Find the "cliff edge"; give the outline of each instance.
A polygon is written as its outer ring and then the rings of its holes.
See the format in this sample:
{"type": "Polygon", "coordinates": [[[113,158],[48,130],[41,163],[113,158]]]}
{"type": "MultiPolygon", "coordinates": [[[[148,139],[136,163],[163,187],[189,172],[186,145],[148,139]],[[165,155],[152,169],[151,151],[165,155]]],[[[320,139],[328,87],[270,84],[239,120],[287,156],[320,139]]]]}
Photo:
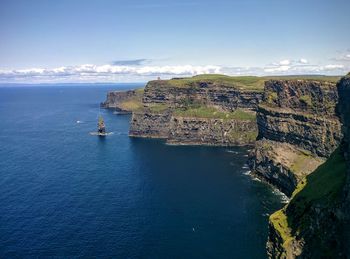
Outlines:
{"type": "Polygon", "coordinates": [[[299,182],[296,189],[293,193],[291,201],[282,209],[271,215],[269,221],[269,237],[267,245],[268,254],[270,258],[346,258],[350,256],[350,234],[349,236],[350,198],[349,194],[350,186],[350,169],[349,150],[350,104],[350,79],[349,75],[340,80],[337,85],[339,95],[338,112],[343,123],[342,130],[344,137],[340,147],[335,150],[326,161],[313,172],[299,182]]]}
{"type": "Polygon", "coordinates": [[[335,109],[338,98],[336,83],[327,81],[305,80],[297,80],[270,80],[265,83],[265,88],[263,100],[258,106],[257,111],[258,139],[254,150],[250,153],[249,165],[254,175],[263,180],[271,184],[290,197],[295,189],[299,181],[316,169],[319,165],[323,163],[338,146],[341,139],[341,125],[339,120],[335,113],[335,109]]]}

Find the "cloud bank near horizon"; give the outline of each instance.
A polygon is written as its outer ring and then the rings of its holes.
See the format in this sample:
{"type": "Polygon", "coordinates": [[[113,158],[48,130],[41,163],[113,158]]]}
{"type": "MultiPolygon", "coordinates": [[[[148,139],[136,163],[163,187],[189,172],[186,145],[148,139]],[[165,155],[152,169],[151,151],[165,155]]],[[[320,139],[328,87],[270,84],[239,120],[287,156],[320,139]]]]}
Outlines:
{"type": "Polygon", "coordinates": [[[350,70],[350,64],[341,64],[337,63],[324,65],[319,65],[311,64],[306,58],[301,58],[296,60],[287,59],[272,63],[262,67],[229,67],[213,65],[198,66],[190,65],[168,65],[162,66],[144,65],[144,59],[133,60],[132,62],[128,61],[120,61],[105,65],[97,65],[89,64],[73,66],[65,66],[54,68],[33,68],[10,70],[0,70],[0,82],[5,83],[56,83],[65,82],[69,83],[92,82],[138,82],[150,80],[159,77],[166,79],[176,76],[192,76],[200,74],[223,74],[236,76],[241,75],[255,75],[259,76],[270,75],[287,75],[310,74],[335,75],[340,75],[347,74],[350,70]]]}

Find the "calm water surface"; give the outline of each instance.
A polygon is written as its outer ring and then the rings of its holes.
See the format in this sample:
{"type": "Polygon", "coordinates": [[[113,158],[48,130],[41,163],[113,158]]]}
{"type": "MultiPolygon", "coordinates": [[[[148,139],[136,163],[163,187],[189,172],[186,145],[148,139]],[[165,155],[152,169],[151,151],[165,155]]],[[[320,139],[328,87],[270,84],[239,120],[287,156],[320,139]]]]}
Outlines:
{"type": "Polygon", "coordinates": [[[267,234],[267,214],[281,207],[280,197],[273,194],[270,188],[246,175],[247,148],[225,148],[170,146],[156,140],[132,139],[128,137],[128,131],[130,116],[118,116],[109,111],[102,110],[108,130],[115,133],[103,139],[88,134],[96,128],[100,100],[104,100],[107,91],[121,86],[102,85],[69,86],[11,87],[0,87],[0,257],[65,257],[164,258],[265,258],[265,245],[267,234]]]}

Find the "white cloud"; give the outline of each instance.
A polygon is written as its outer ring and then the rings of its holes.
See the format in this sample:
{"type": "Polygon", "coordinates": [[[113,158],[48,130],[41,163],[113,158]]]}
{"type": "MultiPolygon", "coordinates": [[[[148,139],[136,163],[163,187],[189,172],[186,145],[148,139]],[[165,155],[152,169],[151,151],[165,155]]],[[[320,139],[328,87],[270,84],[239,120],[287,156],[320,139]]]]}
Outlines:
{"type": "Polygon", "coordinates": [[[283,60],[279,62],[279,65],[283,66],[287,66],[291,64],[291,61],[287,59],[285,60],[283,60]]]}
{"type": "Polygon", "coordinates": [[[343,69],[344,67],[344,65],[334,64],[330,64],[323,67],[324,70],[330,69],[328,70],[343,69]]]}
{"type": "Polygon", "coordinates": [[[134,66],[112,65],[101,65],[99,66],[91,64],[83,64],[85,65],[53,68],[34,68],[15,70],[0,70],[0,81],[9,81],[20,80],[25,81],[28,79],[35,79],[35,81],[41,81],[45,82],[65,79],[69,81],[84,81],[88,80],[97,81],[113,81],[118,80],[117,76],[127,76],[131,79],[137,77],[146,77],[167,76],[169,77],[174,76],[191,76],[199,74],[206,74],[221,73],[221,67],[212,65],[204,66],[194,66],[190,65],[176,66],[134,66]]]}
{"type": "Polygon", "coordinates": [[[331,59],[331,60],[339,62],[349,62],[350,60],[350,53],[348,53],[348,51],[350,51],[349,49],[347,52],[346,52],[341,53],[341,54],[336,57],[331,59]]]}
{"type": "Polygon", "coordinates": [[[40,83],[77,82],[133,82],[148,81],[160,77],[166,79],[179,76],[191,76],[201,74],[211,74],[244,75],[287,75],[310,74],[338,75],[347,74],[350,70],[348,63],[340,64],[335,63],[322,65],[311,64],[304,58],[294,60],[288,59],[273,63],[260,67],[238,67],[224,67],[212,65],[201,66],[187,65],[169,65],[165,66],[135,65],[100,65],[88,64],[73,66],[64,66],[53,68],[30,68],[14,70],[0,70],[0,82],[40,83]]]}
{"type": "Polygon", "coordinates": [[[290,70],[291,67],[286,65],[281,65],[283,66],[269,67],[264,68],[264,71],[268,73],[281,72],[285,72],[289,70],[290,70]]]}

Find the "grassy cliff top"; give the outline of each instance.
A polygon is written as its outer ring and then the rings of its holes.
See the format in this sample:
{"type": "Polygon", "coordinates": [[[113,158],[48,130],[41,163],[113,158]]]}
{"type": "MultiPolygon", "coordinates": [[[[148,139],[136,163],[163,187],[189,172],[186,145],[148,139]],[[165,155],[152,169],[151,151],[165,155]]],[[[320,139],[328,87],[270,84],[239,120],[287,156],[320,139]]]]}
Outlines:
{"type": "Polygon", "coordinates": [[[143,106],[142,102],[142,98],[144,93],[144,89],[142,88],[140,89],[136,89],[135,92],[136,93],[135,95],[125,99],[121,101],[120,102],[118,105],[119,108],[123,110],[130,111],[132,112],[133,111],[141,110],[143,106]]]}
{"type": "Polygon", "coordinates": [[[334,82],[338,81],[341,77],[329,76],[317,76],[319,75],[311,76],[306,75],[304,76],[274,76],[268,77],[246,76],[231,76],[216,74],[204,74],[191,77],[178,78],[174,78],[169,80],[159,80],[151,81],[152,84],[158,84],[162,86],[169,86],[173,87],[186,88],[198,86],[202,83],[206,83],[214,85],[230,87],[243,90],[259,91],[263,91],[265,81],[270,80],[302,80],[325,81],[334,82]]]}

